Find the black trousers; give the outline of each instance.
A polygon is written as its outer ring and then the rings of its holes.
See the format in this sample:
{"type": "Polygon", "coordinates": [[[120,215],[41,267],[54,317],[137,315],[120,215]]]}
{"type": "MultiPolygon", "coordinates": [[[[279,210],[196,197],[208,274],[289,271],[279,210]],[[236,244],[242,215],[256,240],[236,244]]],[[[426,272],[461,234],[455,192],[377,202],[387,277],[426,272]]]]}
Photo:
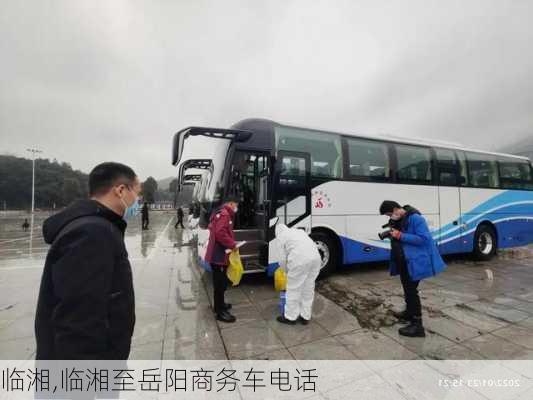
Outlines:
{"type": "Polygon", "coordinates": [[[225,300],[224,298],[225,292],[229,284],[229,280],[226,274],[227,266],[219,265],[215,264],[211,264],[213,275],[214,301],[214,310],[216,314],[221,313],[224,309],[225,300]]]}
{"type": "Polygon", "coordinates": [[[178,218],[178,219],[175,225],[175,230],[178,226],[179,224],[183,230],[185,227],[183,225],[183,219],[178,218]]]}
{"type": "Polygon", "coordinates": [[[149,219],[144,217],[142,219],[142,229],[147,229],[149,225],[149,219]]]}
{"type": "Polygon", "coordinates": [[[411,317],[422,317],[421,307],[421,303],[418,291],[419,281],[414,281],[410,278],[406,263],[402,261],[399,265],[400,275],[401,281],[403,288],[407,312],[411,317]]]}

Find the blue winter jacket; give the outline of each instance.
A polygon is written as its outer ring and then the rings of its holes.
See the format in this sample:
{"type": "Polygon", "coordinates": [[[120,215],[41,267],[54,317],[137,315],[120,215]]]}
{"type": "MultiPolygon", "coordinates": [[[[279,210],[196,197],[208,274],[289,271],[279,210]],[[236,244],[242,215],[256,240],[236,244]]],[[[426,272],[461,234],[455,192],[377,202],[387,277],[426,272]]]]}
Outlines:
{"type": "MultiPolygon", "coordinates": [[[[408,220],[403,229],[401,234],[400,241],[405,257],[408,270],[411,280],[415,281],[434,276],[443,271],[447,267],[440,255],[436,244],[429,230],[425,219],[417,212],[405,216],[408,220]]],[[[394,276],[399,274],[399,270],[393,257],[391,257],[390,268],[390,274],[394,276]]]]}

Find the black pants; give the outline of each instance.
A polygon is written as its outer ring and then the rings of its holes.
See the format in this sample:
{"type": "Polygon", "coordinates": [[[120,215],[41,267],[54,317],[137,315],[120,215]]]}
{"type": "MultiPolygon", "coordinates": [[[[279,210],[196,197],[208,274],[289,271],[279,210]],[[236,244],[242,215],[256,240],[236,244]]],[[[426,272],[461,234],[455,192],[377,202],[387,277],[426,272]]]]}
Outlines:
{"type": "Polygon", "coordinates": [[[229,283],[226,273],[227,267],[220,265],[212,264],[213,277],[214,299],[214,310],[217,314],[224,311],[224,303],[225,305],[224,295],[229,283]]]}
{"type": "Polygon", "coordinates": [[[404,292],[404,297],[406,305],[407,313],[412,317],[422,317],[421,308],[421,303],[420,298],[418,292],[419,281],[414,281],[410,278],[406,263],[402,262],[403,263],[399,263],[400,277],[404,292]]]}
{"type": "Polygon", "coordinates": [[[148,229],[149,223],[149,219],[143,217],[142,220],[142,229],[148,229]]]}
{"type": "Polygon", "coordinates": [[[177,223],[175,224],[175,228],[176,230],[179,224],[183,230],[184,229],[186,228],[183,225],[183,220],[178,218],[177,223]]]}

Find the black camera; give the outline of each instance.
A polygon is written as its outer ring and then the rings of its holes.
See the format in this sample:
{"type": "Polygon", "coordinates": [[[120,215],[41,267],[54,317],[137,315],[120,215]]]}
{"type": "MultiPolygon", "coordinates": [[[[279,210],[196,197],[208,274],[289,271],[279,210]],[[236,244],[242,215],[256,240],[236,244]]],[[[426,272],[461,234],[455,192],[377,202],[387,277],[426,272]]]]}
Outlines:
{"type": "Polygon", "coordinates": [[[382,240],[384,240],[388,238],[391,238],[392,230],[392,229],[396,229],[399,230],[398,221],[395,221],[391,219],[388,223],[382,226],[382,228],[386,230],[383,231],[378,233],[378,237],[382,240]]]}
{"type": "Polygon", "coordinates": [[[382,240],[384,240],[391,237],[391,234],[392,230],[390,229],[388,229],[378,233],[378,237],[382,240]]]}

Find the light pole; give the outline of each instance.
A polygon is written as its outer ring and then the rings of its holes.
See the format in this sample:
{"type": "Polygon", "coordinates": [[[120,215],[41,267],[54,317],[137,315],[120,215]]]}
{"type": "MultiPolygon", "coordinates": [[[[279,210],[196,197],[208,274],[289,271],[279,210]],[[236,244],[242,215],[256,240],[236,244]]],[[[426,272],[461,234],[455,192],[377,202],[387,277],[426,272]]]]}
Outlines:
{"type": "Polygon", "coordinates": [[[37,149],[25,149],[32,154],[32,193],[31,214],[30,237],[30,255],[31,257],[32,249],[33,230],[34,222],[35,197],[35,155],[43,152],[37,149]]]}

